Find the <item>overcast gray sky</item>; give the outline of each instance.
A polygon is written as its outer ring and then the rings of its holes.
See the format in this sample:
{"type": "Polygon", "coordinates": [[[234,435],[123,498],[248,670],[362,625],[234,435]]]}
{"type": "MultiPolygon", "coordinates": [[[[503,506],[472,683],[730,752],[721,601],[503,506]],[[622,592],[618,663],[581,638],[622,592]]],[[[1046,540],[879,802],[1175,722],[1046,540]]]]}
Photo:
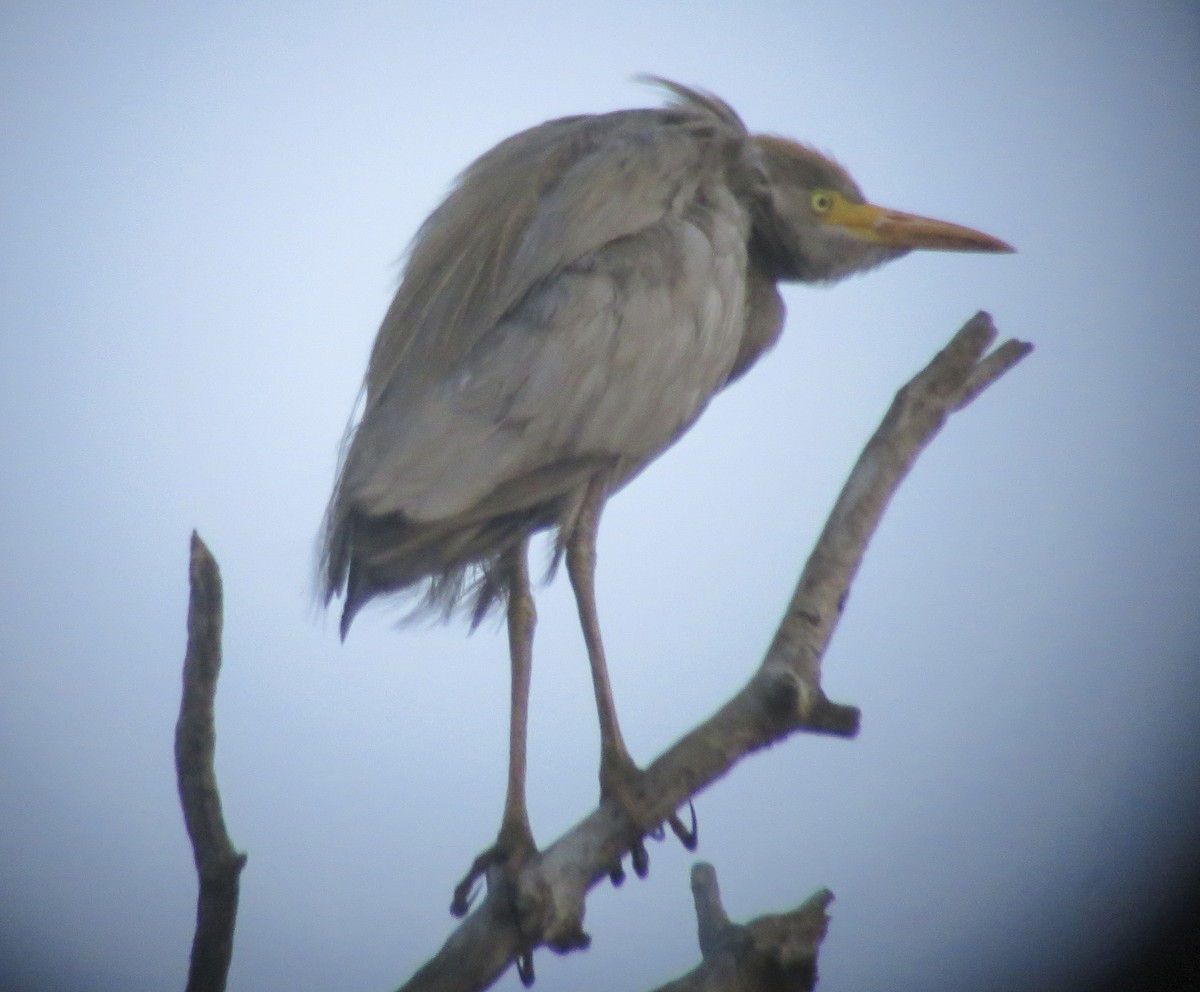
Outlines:
{"type": "MultiPolygon", "coordinates": [[[[601,532],[599,594],[618,706],[633,755],[645,763],[740,685],[762,653],[832,498],[894,392],[978,308],[991,310],[1003,334],[1036,342],[1035,355],[946,428],[908,479],[875,540],[826,663],[827,693],[864,709],[858,740],[796,739],[755,758],[700,798],[701,857],[714,862],[735,919],[792,906],[823,885],[838,895],[821,962],[823,989],[1062,989],[1135,939],[1197,867],[1200,595],[1200,281],[1200,16],[1194,3],[531,3],[8,3],[0,14],[0,405],[0,981],[28,990],[149,990],[182,986],[194,915],[195,878],[175,794],[171,746],[183,649],[188,535],[195,526],[219,557],[226,583],[226,663],[218,698],[218,770],[234,843],[248,852],[231,990],[392,989],[442,943],[452,885],[497,827],[505,782],[507,659],[500,630],[396,630],[388,610],[366,610],[345,646],[311,603],[312,554],[342,432],[406,242],[461,168],[505,135],[559,115],[657,103],[631,76],[650,71],[718,92],[756,129],[800,137],[839,157],[875,201],[979,227],[1018,246],[1015,257],[917,255],[831,289],[789,289],[784,341],[665,457],[611,503],[601,532]]],[[[651,988],[697,961],[685,851],[652,844],[650,878],[592,898],[587,955],[537,956],[540,987],[582,991],[651,988]]],[[[542,592],[532,700],[530,798],[535,835],[547,843],[595,804],[597,741],[586,659],[563,581],[542,592]]]]}

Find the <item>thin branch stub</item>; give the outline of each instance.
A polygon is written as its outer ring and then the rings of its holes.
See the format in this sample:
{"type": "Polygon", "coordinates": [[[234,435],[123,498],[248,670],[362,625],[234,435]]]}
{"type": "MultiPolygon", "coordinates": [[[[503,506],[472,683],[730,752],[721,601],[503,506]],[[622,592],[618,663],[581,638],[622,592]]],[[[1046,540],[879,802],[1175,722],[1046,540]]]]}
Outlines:
{"type": "Polygon", "coordinates": [[[175,752],[178,788],[185,824],[193,850],[199,883],[196,926],[190,961],[186,992],[224,992],[232,953],[241,872],[247,856],[235,850],[226,829],[214,768],[215,734],[213,715],[216,689],[221,663],[222,587],[217,563],[195,531],[191,538],[189,569],[190,592],[181,704],[175,734],[175,752]]]}

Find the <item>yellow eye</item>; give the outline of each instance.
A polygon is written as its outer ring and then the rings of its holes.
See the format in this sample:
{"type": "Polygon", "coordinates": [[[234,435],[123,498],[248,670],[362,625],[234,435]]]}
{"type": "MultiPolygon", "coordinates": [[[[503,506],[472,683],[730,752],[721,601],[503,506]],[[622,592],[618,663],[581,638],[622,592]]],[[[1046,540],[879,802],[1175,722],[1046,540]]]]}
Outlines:
{"type": "Polygon", "coordinates": [[[824,214],[830,211],[834,205],[834,195],[830,192],[822,190],[814,191],[811,197],[811,206],[815,213],[820,214],[824,214]]]}

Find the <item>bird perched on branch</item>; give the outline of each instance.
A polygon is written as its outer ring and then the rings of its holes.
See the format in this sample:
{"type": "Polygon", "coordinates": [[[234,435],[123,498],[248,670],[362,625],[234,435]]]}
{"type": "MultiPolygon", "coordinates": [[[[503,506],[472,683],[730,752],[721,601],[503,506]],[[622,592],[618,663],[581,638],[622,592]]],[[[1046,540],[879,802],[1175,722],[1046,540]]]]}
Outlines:
{"type": "MultiPolygon", "coordinates": [[[[500,833],[457,888],[453,909],[463,913],[472,884],[491,867],[516,867],[535,852],[525,807],[526,717],[535,615],[527,562],[530,535],[553,528],[574,591],[591,667],[601,734],[600,794],[629,816],[635,870],[646,869],[641,836],[659,827],[640,788],[641,776],[622,739],[605,663],[593,585],[597,528],[605,501],[692,426],[714,395],[747,371],[778,338],[785,318],[777,282],[829,283],[900,257],[913,248],[1006,253],[1011,247],[976,230],[871,205],[843,167],[806,146],[781,137],[751,134],[731,107],[714,96],[656,78],[671,96],[667,107],[554,119],[502,142],[469,166],[414,238],[400,286],[375,340],[366,375],[364,412],[345,449],[324,526],[321,571],[326,601],[343,591],[342,636],[364,604],[379,596],[414,592],[425,607],[448,615],[462,605],[476,624],[495,605],[507,609],[512,675],[510,770],[500,833]]],[[[673,816],[669,822],[687,843],[691,833],[673,816]]]]}

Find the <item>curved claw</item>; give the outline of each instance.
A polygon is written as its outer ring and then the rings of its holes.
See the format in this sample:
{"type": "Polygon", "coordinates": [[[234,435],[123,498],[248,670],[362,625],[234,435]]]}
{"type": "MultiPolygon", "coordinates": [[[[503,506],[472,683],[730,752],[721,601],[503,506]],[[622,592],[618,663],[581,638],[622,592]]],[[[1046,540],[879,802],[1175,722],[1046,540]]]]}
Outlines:
{"type": "Polygon", "coordinates": [[[649,870],[649,860],[647,852],[640,836],[631,846],[630,851],[631,863],[635,873],[639,878],[646,878],[649,870]]]}
{"type": "Polygon", "coordinates": [[[609,877],[611,882],[614,887],[619,887],[624,883],[626,876],[624,869],[619,859],[613,868],[609,872],[609,877]]]}
{"type": "Polygon", "coordinates": [[[525,825],[515,828],[507,824],[502,827],[495,844],[485,850],[476,857],[465,875],[455,888],[450,908],[451,915],[461,918],[466,915],[478,894],[481,880],[486,878],[489,869],[498,868],[511,875],[523,864],[537,853],[532,837],[525,825]]]}
{"type": "Polygon", "coordinates": [[[458,918],[465,916],[478,894],[480,880],[485,877],[488,868],[505,860],[507,849],[498,842],[477,856],[466,874],[455,888],[450,909],[451,914],[458,918]]]}
{"type": "Polygon", "coordinates": [[[480,864],[484,857],[482,854],[473,864],[466,876],[461,880],[455,888],[450,909],[451,914],[458,918],[465,916],[469,910],[478,893],[480,878],[486,870],[487,863],[480,864]]]}
{"type": "Polygon", "coordinates": [[[698,824],[693,802],[689,800],[689,806],[691,825],[690,829],[684,827],[677,814],[673,813],[668,821],[672,831],[687,851],[694,851],[698,844],[698,824]]]}
{"type": "Polygon", "coordinates": [[[531,987],[534,983],[535,979],[532,950],[527,950],[519,953],[516,959],[516,966],[518,975],[523,986],[527,988],[531,987]]]}

